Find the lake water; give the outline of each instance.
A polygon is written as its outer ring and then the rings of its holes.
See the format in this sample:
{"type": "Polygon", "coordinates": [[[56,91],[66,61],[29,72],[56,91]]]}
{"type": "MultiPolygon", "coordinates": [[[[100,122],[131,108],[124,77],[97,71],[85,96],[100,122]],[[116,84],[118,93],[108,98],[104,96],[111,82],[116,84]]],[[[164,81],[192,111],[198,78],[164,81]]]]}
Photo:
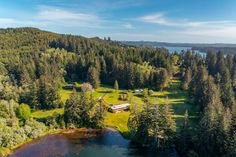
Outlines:
{"type": "MultiPolygon", "coordinates": [[[[165,48],[171,53],[178,52],[176,53],[181,53],[182,51],[186,51],[185,52],[189,50],[191,51],[192,49],[192,47],[163,47],[165,48]]],[[[206,53],[205,52],[197,51],[199,50],[194,50],[195,53],[199,54],[204,57],[205,55],[206,57],[206,53]]]]}
{"type": "Polygon", "coordinates": [[[9,157],[177,157],[177,153],[173,150],[169,150],[164,152],[154,152],[146,148],[142,148],[134,145],[130,141],[125,139],[116,131],[108,129],[102,130],[82,130],[84,131],[79,130],[70,132],[65,132],[46,136],[42,138],[38,139],[26,144],[15,150],[14,154],[9,157]]]}

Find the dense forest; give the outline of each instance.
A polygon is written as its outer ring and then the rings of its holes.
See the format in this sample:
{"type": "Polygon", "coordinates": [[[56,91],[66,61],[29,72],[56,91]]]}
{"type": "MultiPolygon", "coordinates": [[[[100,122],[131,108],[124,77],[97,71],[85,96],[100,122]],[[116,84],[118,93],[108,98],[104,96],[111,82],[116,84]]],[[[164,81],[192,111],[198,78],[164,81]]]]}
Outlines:
{"type": "Polygon", "coordinates": [[[212,156],[219,157],[223,156],[232,157],[236,155],[236,106],[235,102],[236,80],[236,56],[229,55],[225,56],[220,52],[216,53],[208,52],[206,58],[192,52],[175,53],[171,54],[165,49],[140,47],[125,45],[118,42],[96,38],[87,38],[80,36],[56,34],[33,28],[18,28],[14,29],[0,29],[0,147],[11,147],[24,142],[29,138],[36,138],[42,135],[50,128],[78,128],[82,127],[93,128],[102,128],[105,112],[105,105],[101,102],[94,99],[91,93],[83,91],[78,95],[75,89],[69,98],[64,104],[60,98],[59,91],[62,83],[83,82],[88,82],[95,89],[104,84],[113,86],[115,82],[115,89],[121,88],[126,89],[139,89],[144,88],[161,91],[168,86],[170,78],[177,77],[181,79],[182,83],[180,88],[188,92],[190,98],[189,102],[195,105],[200,109],[196,127],[190,126],[188,112],[186,112],[180,131],[176,131],[176,127],[171,110],[167,105],[157,105],[149,102],[148,94],[144,94],[144,104],[141,110],[134,105],[132,106],[128,126],[130,130],[130,137],[133,141],[150,147],[156,150],[175,147],[181,155],[191,157],[195,156],[204,157],[212,156]],[[33,119],[30,115],[33,110],[48,110],[56,108],[64,108],[64,115],[55,115],[46,119],[33,119]]]}

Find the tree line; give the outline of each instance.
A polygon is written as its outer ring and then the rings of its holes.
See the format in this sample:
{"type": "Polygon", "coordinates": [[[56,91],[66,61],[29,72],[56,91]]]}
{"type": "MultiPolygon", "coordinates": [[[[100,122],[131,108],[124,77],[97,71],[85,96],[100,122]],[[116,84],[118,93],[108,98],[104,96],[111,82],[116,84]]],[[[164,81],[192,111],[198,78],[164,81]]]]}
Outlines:
{"type": "Polygon", "coordinates": [[[116,42],[94,38],[89,39],[81,36],[63,35],[48,32],[33,28],[10,28],[8,29],[0,29],[0,127],[0,147],[12,147],[27,140],[27,138],[36,138],[44,134],[50,128],[56,128],[93,127],[102,127],[105,111],[104,104],[96,100],[87,92],[83,92],[78,96],[75,91],[64,104],[61,100],[59,92],[63,84],[78,81],[89,82],[95,89],[102,84],[113,85],[116,80],[117,82],[116,88],[134,89],[135,88],[150,88],[161,90],[167,87],[169,79],[172,76],[178,56],[168,53],[161,49],[155,49],[126,46],[116,42]],[[49,110],[56,108],[64,108],[65,112],[63,115],[56,114],[46,119],[36,119],[31,117],[31,112],[38,110],[49,110]]]}
{"type": "MultiPolygon", "coordinates": [[[[188,91],[192,103],[199,107],[200,113],[198,127],[193,137],[186,139],[184,143],[186,147],[185,151],[192,149],[200,156],[235,156],[236,150],[235,144],[236,124],[235,112],[236,107],[235,100],[235,81],[236,57],[229,54],[226,57],[222,52],[214,53],[209,51],[205,57],[189,52],[182,54],[182,77],[183,81],[182,86],[183,89],[188,91]]],[[[189,132],[189,128],[185,128],[185,133],[189,132]]]]}

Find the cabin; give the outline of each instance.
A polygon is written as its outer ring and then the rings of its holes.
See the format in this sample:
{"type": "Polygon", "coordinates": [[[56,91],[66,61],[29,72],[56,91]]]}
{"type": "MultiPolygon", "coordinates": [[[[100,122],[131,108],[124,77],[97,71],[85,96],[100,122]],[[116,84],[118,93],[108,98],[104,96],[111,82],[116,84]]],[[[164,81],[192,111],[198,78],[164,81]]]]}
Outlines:
{"type": "Polygon", "coordinates": [[[128,103],[123,103],[125,104],[113,105],[109,108],[109,111],[115,113],[126,110],[129,110],[130,104],[128,103]]]}
{"type": "Polygon", "coordinates": [[[72,90],[75,88],[75,85],[71,84],[66,84],[63,88],[63,89],[72,90]]]}

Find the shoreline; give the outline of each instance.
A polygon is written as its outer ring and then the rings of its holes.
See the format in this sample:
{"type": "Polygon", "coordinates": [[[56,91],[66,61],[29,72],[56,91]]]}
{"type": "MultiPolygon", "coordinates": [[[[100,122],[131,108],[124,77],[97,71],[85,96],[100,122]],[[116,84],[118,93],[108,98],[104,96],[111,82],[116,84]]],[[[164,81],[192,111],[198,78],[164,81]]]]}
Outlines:
{"type": "Polygon", "coordinates": [[[118,130],[114,129],[116,128],[109,127],[105,127],[103,128],[99,128],[95,129],[89,128],[83,128],[65,129],[58,129],[50,130],[46,132],[41,136],[37,138],[33,139],[28,139],[24,142],[10,148],[4,147],[0,147],[0,157],[6,157],[13,154],[14,152],[14,150],[19,149],[24,146],[35,140],[36,141],[41,139],[47,136],[57,134],[64,134],[64,135],[73,133],[77,132],[82,133],[98,133],[102,131],[111,131],[118,132],[123,138],[127,139],[129,139],[125,137],[123,133],[118,130]]]}

